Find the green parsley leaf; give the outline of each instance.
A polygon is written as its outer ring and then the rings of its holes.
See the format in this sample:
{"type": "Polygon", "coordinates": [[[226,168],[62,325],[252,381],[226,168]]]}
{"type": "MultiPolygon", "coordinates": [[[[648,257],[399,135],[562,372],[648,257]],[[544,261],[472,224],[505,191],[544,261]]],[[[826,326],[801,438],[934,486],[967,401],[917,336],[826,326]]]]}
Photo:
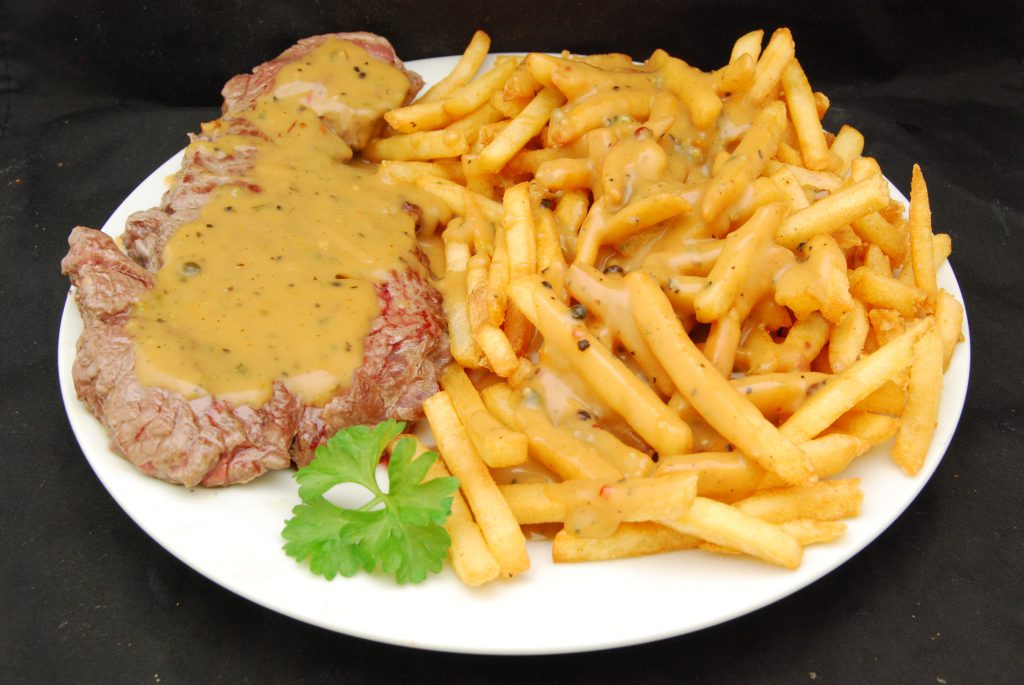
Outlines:
{"type": "Polygon", "coordinates": [[[372,572],[379,567],[386,574],[393,574],[399,584],[416,583],[439,571],[451,541],[442,525],[450,514],[453,493],[458,489],[458,480],[452,477],[422,481],[438,455],[432,450],[413,460],[415,445],[411,439],[400,440],[393,451],[388,466],[388,493],[381,490],[376,479],[377,465],[386,446],[404,430],[405,423],[388,420],[374,427],[356,426],[340,430],[316,449],[315,460],[295,474],[302,503],[296,506],[282,533],[285,552],[300,562],[309,559],[310,571],[331,580],[338,574],[349,578],[360,570],[372,572]],[[373,497],[359,509],[344,509],[325,499],[326,492],[340,483],[354,483],[365,487],[373,497]]]}

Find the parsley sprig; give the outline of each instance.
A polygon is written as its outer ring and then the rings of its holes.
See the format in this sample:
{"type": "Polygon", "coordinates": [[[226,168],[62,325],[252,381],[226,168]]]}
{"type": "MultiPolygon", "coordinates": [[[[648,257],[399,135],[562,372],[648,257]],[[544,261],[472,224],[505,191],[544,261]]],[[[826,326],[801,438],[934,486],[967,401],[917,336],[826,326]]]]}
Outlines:
{"type": "Polygon", "coordinates": [[[405,423],[388,420],[374,427],[356,426],[340,430],[316,449],[315,460],[295,474],[302,503],[295,507],[282,532],[285,552],[300,562],[308,558],[311,571],[331,580],[337,573],[349,578],[361,569],[371,573],[379,566],[384,573],[393,574],[399,584],[422,582],[429,573],[439,572],[451,540],[442,525],[451,512],[452,495],[458,487],[458,480],[452,477],[422,480],[438,456],[436,452],[426,452],[414,460],[415,444],[411,439],[400,440],[392,452],[388,466],[388,491],[384,492],[377,483],[376,470],[385,447],[404,430],[405,423]],[[358,509],[341,508],[324,498],[329,489],[341,483],[355,483],[366,488],[373,497],[358,509]]]}

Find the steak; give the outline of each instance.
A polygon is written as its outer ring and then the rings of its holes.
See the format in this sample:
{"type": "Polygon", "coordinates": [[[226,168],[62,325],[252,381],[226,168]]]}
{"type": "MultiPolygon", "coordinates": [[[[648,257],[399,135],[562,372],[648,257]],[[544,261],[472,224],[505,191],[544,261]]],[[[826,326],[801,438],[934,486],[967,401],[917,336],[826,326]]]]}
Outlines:
{"type": "MultiPolygon", "coordinates": [[[[167,241],[177,228],[196,219],[212,192],[223,185],[245,185],[254,160],[244,148],[219,157],[191,147],[158,207],[131,215],[122,238],[125,251],[101,231],[77,226],[72,232],[61,270],[69,276],[84,324],[72,372],[77,394],[109,430],[114,448],[145,474],[188,486],[219,486],[246,482],[270,470],[309,463],[317,445],[341,427],[392,418],[411,421],[422,417],[421,401],[437,391],[439,371],[451,360],[440,295],[424,278],[425,270],[394,271],[374,285],[380,310],[363,342],[363,361],[352,377],[350,387],[321,406],[307,405],[280,382],[275,382],[268,400],[260,406],[236,405],[207,396],[193,399],[166,389],[142,385],[134,370],[134,344],[126,329],[133,306],[152,285],[167,241]]],[[[223,135],[261,136],[251,123],[234,115],[254,106],[258,97],[272,90],[277,74],[286,63],[301,58],[331,37],[356,42],[374,57],[404,69],[387,40],[367,33],[321,35],[303,40],[275,59],[230,80],[224,89],[224,118],[192,139],[210,139],[223,135]]],[[[347,117],[345,130],[339,130],[337,119],[324,124],[355,149],[372,134],[379,122],[347,117]]],[[[423,84],[419,77],[406,70],[410,84],[407,103],[423,84]]]]}

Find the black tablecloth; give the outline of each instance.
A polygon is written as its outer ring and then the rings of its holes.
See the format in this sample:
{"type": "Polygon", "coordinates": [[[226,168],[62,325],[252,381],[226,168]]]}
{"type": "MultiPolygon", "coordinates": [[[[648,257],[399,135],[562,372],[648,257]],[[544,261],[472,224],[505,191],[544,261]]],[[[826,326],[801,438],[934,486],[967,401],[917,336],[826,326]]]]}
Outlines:
{"type": "Polygon", "coordinates": [[[104,1],[0,3],[0,427],[0,581],[0,681],[7,682],[602,682],[815,682],[1012,683],[1024,676],[1024,597],[1017,577],[1024,560],[1021,530],[1024,354],[1021,297],[1024,292],[1024,72],[1021,61],[1024,24],[1018,3],[963,3],[955,9],[849,2],[771,7],[753,2],[629,3],[608,8],[590,3],[402,3],[110,2],[104,1]],[[298,623],[235,596],[179,562],[146,536],[117,506],[94,476],[71,433],[58,392],[55,348],[67,283],[58,269],[70,228],[77,224],[99,226],[134,186],[186,142],[185,133],[216,114],[220,84],[277,53],[301,36],[335,30],[368,29],[389,36],[406,59],[459,52],[477,26],[492,33],[495,50],[621,51],[642,58],[660,46],[707,70],[725,62],[733,39],[749,29],[793,28],[799,56],[814,85],[833,99],[827,125],[854,124],[889,177],[907,194],[912,162],[921,163],[929,182],[935,226],[953,236],[953,265],[968,305],[973,345],[972,375],[964,415],[945,459],[919,498],[876,542],[825,579],[760,611],[692,635],[589,655],[507,658],[436,654],[373,643],[298,623]]]}

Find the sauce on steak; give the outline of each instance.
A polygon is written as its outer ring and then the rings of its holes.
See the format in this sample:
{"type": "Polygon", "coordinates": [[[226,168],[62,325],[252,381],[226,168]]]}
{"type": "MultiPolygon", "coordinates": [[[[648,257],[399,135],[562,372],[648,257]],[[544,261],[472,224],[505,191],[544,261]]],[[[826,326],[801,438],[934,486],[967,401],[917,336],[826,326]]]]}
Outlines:
{"type": "Polygon", "coordinates": [[[126,255],[103,233],[76,227],[62,266],[73,282],[84,325],[73,373],[79,395],[110,430],[115,445],[139,470],[174,483],[216,485],[244,482],[270,469],[308,463],[317,444],[344,425],[421,417],[421,401],[437,390],[437,376],[449,355],[440,297],[431,285],[416,242],[417,224],[442,220],[443,209],[416,187],[384,184],[369,165],[349,160],[375,134],[384,111],[409,101],[422,82],[404,69],[384,39],[363,33],[309,37],[251,74],[233,78],[225,87],[224,116],[193,137],[180,170],[158,208],[132,215],[123,238],[126,255]]]}

